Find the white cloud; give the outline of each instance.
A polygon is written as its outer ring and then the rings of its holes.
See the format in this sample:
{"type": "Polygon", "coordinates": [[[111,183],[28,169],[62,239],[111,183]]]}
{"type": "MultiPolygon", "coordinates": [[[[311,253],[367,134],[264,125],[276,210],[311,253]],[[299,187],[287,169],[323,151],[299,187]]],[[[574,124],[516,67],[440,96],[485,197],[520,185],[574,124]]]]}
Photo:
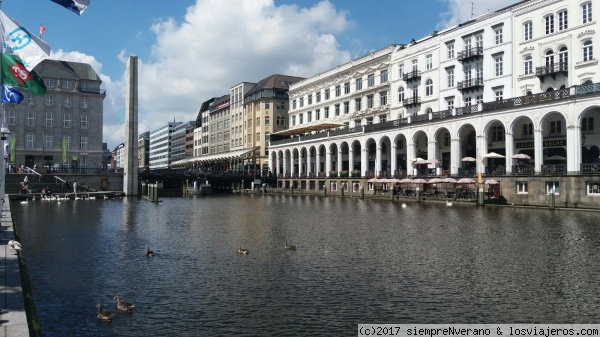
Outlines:
{"type": "Polygon", "coordinates": [[[518,0],[443,0],[443,1],[448,3],[448,11],[442,14],[442,21],[439,28],[448,28],[467,21],[471,19],[472,12],[474,17],[506,7],[518,2],[518,0]]]}
{"type": "MultiPolygon", "coordinates": [[[[328,1],[322,1],[310,8],[302,8],[295,5],[287,6],[275,6],[272,0],[237,0],[234,6],[231,1],[213,0],[197,0],[195,5],[189,7],[181,24],[171,18],[163,20],[149,28],[156,34],[156,41],[151,48],[151,59],[139,59],[139,132],[148,131],[174,119],[178,121],[194,121],[201,104],[212,97],[227,94],[230,87],[241,82],[256,82],[272,74],[280,74],[307,77],[336,66],[350,60],[350,52],[341,50],[335,36],[354,25],[346,17],[346,13],[338,10],[328,1]]],[[[104,120],[104,139],[111,149],[124,140],[124,74],[119,80],[101,76],[107,91],[104,120]]],[[[125,50],[116,57],[124,63],[128,56],[125,50]]],[[[93,67],[100,75],[101,64],[90,58],[99,68],[93,67]]]]}

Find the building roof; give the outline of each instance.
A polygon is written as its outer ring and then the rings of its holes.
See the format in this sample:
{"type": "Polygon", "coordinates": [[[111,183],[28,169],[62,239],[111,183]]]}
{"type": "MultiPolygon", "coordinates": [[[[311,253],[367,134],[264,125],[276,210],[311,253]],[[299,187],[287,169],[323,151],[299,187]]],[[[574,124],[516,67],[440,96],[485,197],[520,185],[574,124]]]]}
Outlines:
{"type": "Polygon", "coordinates": [[[287,136],[302,135],[310,132],[319,131],[337,128],[339,127],[346,126],[344,123],[334,122],[322,122],[320,123],[316,123],[307,125],[303,125],[292,129],[288,129],[273,133],[273,135],[287,136]]]}
{"type": "Polygon", "coordinates": [[[210,111],[214,111],[229,105],[230,100],[230,96],[229,93],[218,98],[212,103],[210,107],[210,111]]]}
{"type": "Polygon", "coordinates": [[[76,62],[66,61],[52,60],[48,60],[58,63],[64,67],[71,70],[78,76],[82,79],[86,80],[101,81],[101,80],[90,64],[76,62]]]}
{"type": "Polygon", "coordinates": [[[274,74],[260,81],[251,88],[244,96],[245,97],[249,96],[260,91],[264,89],[278,89],[289,90],[289,86],[294,83],[302,80],[305,78],[286,75],[274,74]]]}

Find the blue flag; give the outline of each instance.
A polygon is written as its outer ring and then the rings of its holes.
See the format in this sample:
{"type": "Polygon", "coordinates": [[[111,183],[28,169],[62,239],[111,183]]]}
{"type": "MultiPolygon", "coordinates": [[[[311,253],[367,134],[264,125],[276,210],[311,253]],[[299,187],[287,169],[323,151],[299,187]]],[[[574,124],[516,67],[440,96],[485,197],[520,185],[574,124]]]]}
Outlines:
{"type": "Polygon", "coordinates": [[[10,85],[4,84],[2,87],[1,99],[2,103],[14,103],[18,104],[23,101],[24,97],[23,95],[17,88],[10,85]]]}
{"type": "Polygon", "coordinates": [[[81,15],[85,9],[86,9],[90,2],[90,0],[51,0],[51,1],[60,5],[70,10],[79,15],[81,15]]]}

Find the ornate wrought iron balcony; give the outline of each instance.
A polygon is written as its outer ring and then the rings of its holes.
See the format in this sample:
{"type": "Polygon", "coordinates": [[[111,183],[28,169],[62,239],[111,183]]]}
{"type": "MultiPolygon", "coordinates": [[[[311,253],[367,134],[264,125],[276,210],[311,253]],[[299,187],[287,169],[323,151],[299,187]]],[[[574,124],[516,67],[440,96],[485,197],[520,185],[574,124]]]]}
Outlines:
{"type": "Polygon", "coordinates": [[[483,56],[483,47],[474,47],[472,48],[463,50],[463,51],[457,53],[457,60],[462,63],[464,63],[475,59],[482,58],[483,56]]]}
{"type": "Polygon", "coordinates": [[[481,89],[483,89],[484,83],[482,78],[474,78],[467,80],[463,81],[459,81],[457,87],[459,91],[460,89],[463,93],[466,91],[473,91],[481,89]]]}
{"type": "Polygon", "coordinates": [[[552,76],[553,80],[555,80],[557,74],[563,74],[566,76],[568,73],[568,66],[567,62],[561,62],[555,63],[539,67],[536,67],[536,75],[543,83],[545,76],[552,76]]]}
{"type": "Polygon", "coordinates": [[[420,97],[413,97],[403,100],[403,106],[407,107],[407,108],[419,106],[421,105],[421,101],[420,97]]]}
{"type": "Polygon", "coordinates": [[[406,82],[415,81],[420,79],[421,77],[421,72],[418,70],[414,70],[403,74],[403,80],[406,82]]]}

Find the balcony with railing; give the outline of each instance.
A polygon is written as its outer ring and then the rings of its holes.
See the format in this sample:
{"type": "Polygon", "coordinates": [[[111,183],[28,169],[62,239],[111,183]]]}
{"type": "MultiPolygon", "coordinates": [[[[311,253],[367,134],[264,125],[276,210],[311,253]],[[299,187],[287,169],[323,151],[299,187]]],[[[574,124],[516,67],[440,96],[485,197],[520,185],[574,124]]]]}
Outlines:
{"type": "Polygon", "coordinates": [[[457,89],[464,93],[470,91],[476,91],[484,88],[484,82],[482,78],[473,78],[471,79],[466,80],[462,81],[459,81],[457,85],[457,89]]]}
{"type": "Polygon", "coordinates": [[[468,62],[479,58],[483,58],[483,47],[475,47],[467,49],[466,49],[457,53],[457,60],[462,63],[468,62]]]}
{"type": "Polygon", "coordinates": [[[560,62],[558,63],[554,63],[539,67],[536,67],[536,75],[543,83],[545,76],[551,76],[554,81],[557,75],[560,74],[568,75],[568,66],[567,62],[560,62]]]}
{"type": "Polygon", "coordinates": [[[420,79],[421,77],[421,71],[417,70],[413,70],[403,74],[403,79],[405,82],[416,81],[420,79]]]}
{"type": "Polygon", "coordinates": [[[410,98],[403,100],[403,106],[407,108],[416,107],[421,105],[421,101],[420,97],[410,97],[410,98]]]}

